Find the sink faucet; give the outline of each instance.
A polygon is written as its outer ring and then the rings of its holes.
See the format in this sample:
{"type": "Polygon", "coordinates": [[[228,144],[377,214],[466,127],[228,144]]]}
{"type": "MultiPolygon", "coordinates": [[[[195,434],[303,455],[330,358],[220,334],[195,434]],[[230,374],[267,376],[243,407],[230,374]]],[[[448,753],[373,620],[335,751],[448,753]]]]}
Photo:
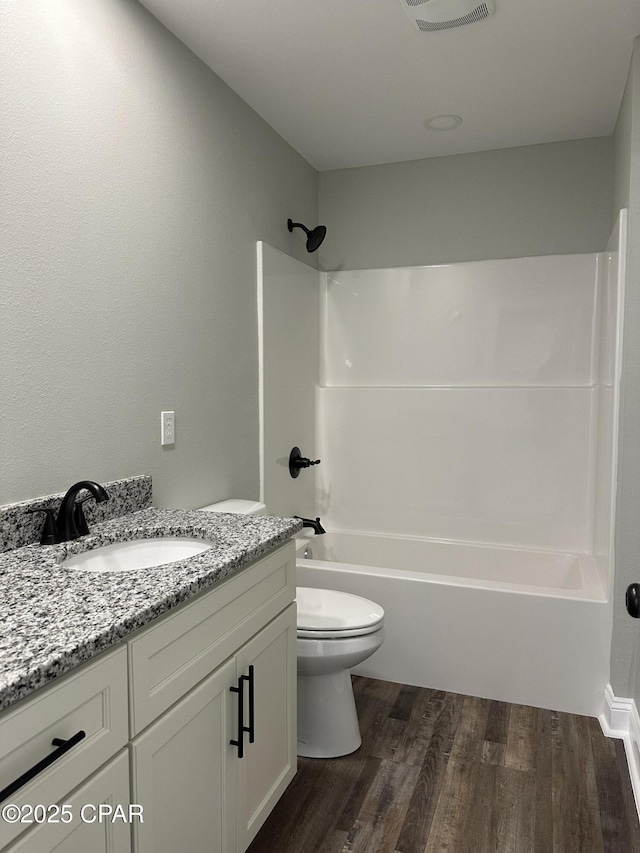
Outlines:
{"type": "Polygon", "coordinates": [[[82,508],[82,504],[88,497],[76,503],[77,495],[83,490],[88,490],[98,503],[108,500],[109,496],[105,489],[98,483],[86,480],[77,482],[69,488],[62,500],[56,521],[56,542],[63,542],[78,538],[89,531],[82,508]]]}
{"type": "Polygon", "coordinates": [[[303,524],[303,528],[305,527],[309,527],[313,529],[315,535],[323,534],[327,532],[326,531],[321,524],[320,517],[316,517],[315,521],[311,519],[304,518],[296,515],[294,518],[301,520],[303,524]]]}

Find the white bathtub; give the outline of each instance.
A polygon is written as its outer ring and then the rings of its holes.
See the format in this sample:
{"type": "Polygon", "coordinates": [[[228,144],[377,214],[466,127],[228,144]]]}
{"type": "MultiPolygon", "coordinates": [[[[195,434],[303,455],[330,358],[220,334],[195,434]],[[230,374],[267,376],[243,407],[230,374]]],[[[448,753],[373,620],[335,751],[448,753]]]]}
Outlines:
{"type": "Polygon", "coordinates": [[[581,714],[599,715],[609,674],[610,612],[593,560],[589,555],[560,553],[386,535],[338,531],[316,536],[306,529],[298,541],[298,585],[331,588],[355,593],[379,602],[385,609],[386,643],[355,672],[370,677],[581,714]],[[313,559],[303,557],[306,548],[312,548],[313,559]]]}

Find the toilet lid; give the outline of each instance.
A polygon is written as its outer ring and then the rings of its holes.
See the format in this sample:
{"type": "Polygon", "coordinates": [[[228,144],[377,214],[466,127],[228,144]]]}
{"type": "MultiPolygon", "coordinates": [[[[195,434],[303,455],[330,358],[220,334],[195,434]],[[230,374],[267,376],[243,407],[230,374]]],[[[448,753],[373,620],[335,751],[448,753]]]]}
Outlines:
{"type": "Polygon", "coordinates": [[[332,590],[298,587],[296,596],[297,600],[297,626],[299,631],[303,630],[306,636],[313,632],[352,632],[358,630],[367,633],[381,625],[385,613],[381,606],[367,599],[348,593],[332,590]]]}

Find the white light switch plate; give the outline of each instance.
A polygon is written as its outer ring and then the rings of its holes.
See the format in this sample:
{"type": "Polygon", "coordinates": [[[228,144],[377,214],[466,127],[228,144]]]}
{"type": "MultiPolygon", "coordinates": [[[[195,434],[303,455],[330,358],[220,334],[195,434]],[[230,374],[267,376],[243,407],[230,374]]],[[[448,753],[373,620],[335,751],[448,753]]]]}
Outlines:
{"type": "Polygon", "coordinates": [[[175,442],[175,411],[161,411],[161,445],[173,445],[175,442]]]}

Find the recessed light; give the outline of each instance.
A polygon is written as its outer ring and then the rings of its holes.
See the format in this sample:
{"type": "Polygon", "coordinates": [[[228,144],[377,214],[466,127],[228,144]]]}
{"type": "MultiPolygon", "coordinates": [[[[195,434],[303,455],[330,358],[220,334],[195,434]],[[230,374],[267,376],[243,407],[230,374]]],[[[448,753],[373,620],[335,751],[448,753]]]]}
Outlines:
{"type": "Polygon", "coordinates": [[[458,127],[462,124],[463,120],[459,115],[451,114],[434,115],[423,122],[423,126],[427,129],[439,131],[446,131],[454,129],[458,127]]]}

